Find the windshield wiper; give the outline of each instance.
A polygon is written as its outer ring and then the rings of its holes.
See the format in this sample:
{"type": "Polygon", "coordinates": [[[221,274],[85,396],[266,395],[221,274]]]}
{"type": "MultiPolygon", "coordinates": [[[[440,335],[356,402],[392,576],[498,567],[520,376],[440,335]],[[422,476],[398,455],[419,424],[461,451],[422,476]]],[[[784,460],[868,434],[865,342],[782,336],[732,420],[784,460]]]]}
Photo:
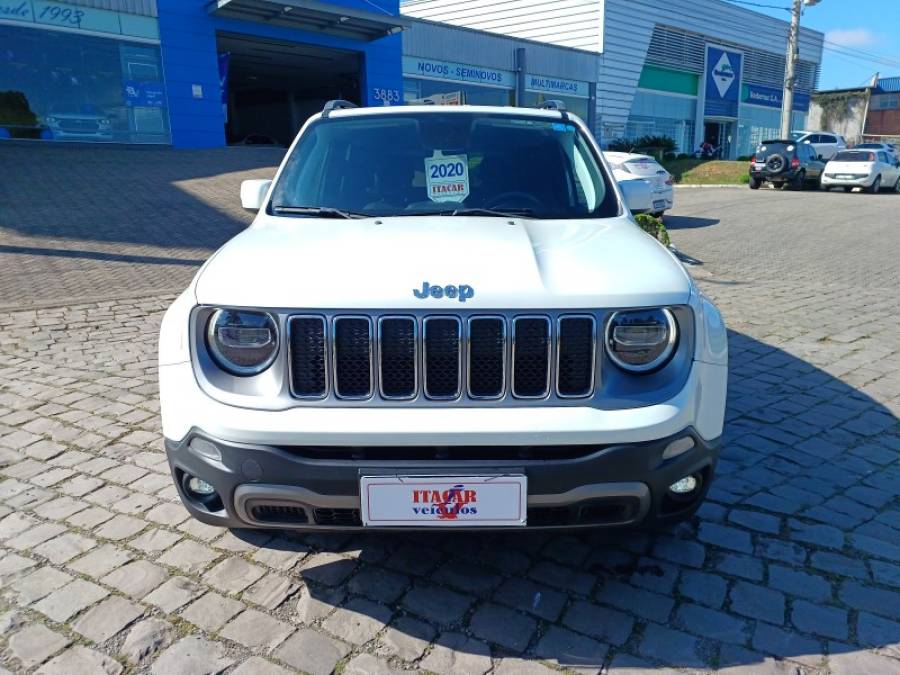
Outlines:
{"type": "Polygon", "coordinates": [[[288,215],[303,215],[315,217],[328,218],[361,219],[371,217],[367,214],[351,212],[331,207],[298,206],[276,205],[272,207],[274,213],[288,215]]]}
{"type": "Polygon", "coordinates": [[[420,212],[412,212],[402,215],[419,216],[475,216],[496,217],[513,218],[522,216],[527,217],[533,215],[533,210],[525,208],[516,208],[503,211],[484,208],[458,208],[458,209],[438,211],[420,212]]]}

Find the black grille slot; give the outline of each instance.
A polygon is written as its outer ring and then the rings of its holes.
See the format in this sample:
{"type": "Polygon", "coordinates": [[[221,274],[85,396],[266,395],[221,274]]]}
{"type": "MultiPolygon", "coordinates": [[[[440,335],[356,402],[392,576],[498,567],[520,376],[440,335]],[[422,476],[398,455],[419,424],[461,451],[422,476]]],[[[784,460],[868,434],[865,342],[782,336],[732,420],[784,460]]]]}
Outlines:
{"type": "Polygon", "coordinates": [[[409,399],[415,397],[416,391],[416,320],[406,317],[390,317],[380,319],[380,384],[382,397],[393,399],[409,399]]]}
{"type": "Polygon", "coordinates": [[[297,524],[308,523],[308,516],[306,510],[302,507],[296,506],[269,504],[252,505],[249,510],[252,518],[259,522],[290,524],[297,524]]]}
{"type": "Polygon", "coordinates": [[[363,399],[372,396],[372,337],[371,324],[369,318],[349,317],[339,317],[334,320],[334,346],[335,392],[340,398],[363,399]]]}
{"type": "Polygon", "coordinates": [[[325,320],[321,317],[294,317],[290,321],[291,371],[291,384],[294,395],[307,398],[323,398],[327,392],[327,368],[325,320]]]}
{"type": "Polygon", "coordinates": [[[454,317],[429,317],[424,320],[424,361],[425,369],[424,386],[426,395],[433,399],[456,399],[460,394],[460,371],[461,321],[454,317]]]}
{"type": "Polygon", "coordinates": [[[506,362],[505,353],[506,348],[505,319],[492,317],[478,317],[470,320],[469,327],[469,347],[468,384],[470,396],[484,399],[501,397],[504,391],[506,362]]]}
{"type": "Polygon", "coordinates": [[[362,526],[361,520],[360,511],[356,509],[326,508],[314,508],[314,517],[316,524],[324,526],[362,526]]]}
{"type": "Polygon", "coordinates": [[[563,317],[559,319],[558,342],[558,359],[557,388],[559,396],[572,397],[586,397],[593,391],[594,380],[595,340],[595,323],[592,317],[563,317]]]}
{"type": "Polygon", "coordinates": [[[550,320],[546,317],[521,317],[514,320],[513,388],[513,395],[522,398],[544,398],[549,392],[550,352],[550,320]]]}

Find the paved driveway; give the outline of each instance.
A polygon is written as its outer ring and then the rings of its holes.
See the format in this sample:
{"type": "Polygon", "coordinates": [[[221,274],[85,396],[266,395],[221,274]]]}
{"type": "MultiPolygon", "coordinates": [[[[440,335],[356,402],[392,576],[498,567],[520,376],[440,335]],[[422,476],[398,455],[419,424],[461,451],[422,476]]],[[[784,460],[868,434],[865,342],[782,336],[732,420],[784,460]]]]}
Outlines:
{"type": "MultiPolygon", "coordinates": [[[[544,673],[559,669],[616,673],[675,670],[730,673],[900,673],[900,299],[900,196],[679,189],[670,223],[674,243],[703,263],[693,273],[724,310],[731,330],[731,373],[726,446],[710,498],[693,522],[664,532],[431,536],[315,536],[216,530],[188,519],[170,483],[159,433],[154,355],[157,326],[172,284],[184,284],[194,267],[126,259],[0,250],[0,292],[18,305],[51,304],[55,294],[81,300],[0,313],[0,669],[23,672],[280,673],[385,673],[400,669],[443,673],[544,673]],[[99,301],[107,274],[135,297],[99,301]]],[[[41,219],[3,205],[3,246],[199,260],[244,222],[232,206],[235,181],[242,175],[266,175],[264,157],[241,150],[191,154],[155,151],[120,166],[112,194],[81,178],[82,209],[107,213],[107,225],[96,232],[75,214],[71,224],[51,210],[41,219]],[[149,170],[152,190],[167,192],[175,180],[195,181],[180,203],[199,214],[180,229],[175,206],[168,206],[169,225],[156,227],[150,213],[140,217],[150,233],[132,232],[124,213],[97,201],[165,205],[141,183],[149,170]],[[174,155],[197,176],[187,179],[169,166],[174,155]]],[[[55,169],[50,154],[37,155],[45,168],[22,167],[32,177],[55,169]]],[[[93,170],[110,175],[99,160],[93,170]]],[[[74,173],[89,171],[80,159],[74,173]]]]}

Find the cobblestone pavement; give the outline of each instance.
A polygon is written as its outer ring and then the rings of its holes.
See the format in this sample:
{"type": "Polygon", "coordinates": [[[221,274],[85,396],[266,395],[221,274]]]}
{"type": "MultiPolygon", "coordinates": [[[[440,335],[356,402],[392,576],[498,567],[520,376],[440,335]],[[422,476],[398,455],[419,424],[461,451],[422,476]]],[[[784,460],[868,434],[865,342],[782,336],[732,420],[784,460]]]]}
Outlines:
{"type": "Polygon", "coordinates": [[[251,222],[252,216],[239,207],[239,183],[246,178],[271,178],[284,150],[261,147],[242,147],[188,152],[169,149],[53,146],[4,143],[0,148],[0,308],[30,306],[42,302],[59,305],[68,299],[135,296],[183,289],[197,269],[214,250],[251,222]]]}
{"type": "MultiPolygon", "coordinates": [[[[611,673],[662,672],[900,674],[900,301],[897,297],[900,194],[883,196],[698,190],[677,192],[678,210],[669,221],[676,246],[706,263],[693,272],[724,310],[731,330],[731,377],[725,450],[709,499],[692,522],[667,531],[486,535],[306,535],[218,530],[188,519],[170,483],[157,419],[155,343],[159,318],[171,296],[67,304],[61,307],[0,313],[0,671],[51,673],[275,673],[348,674],[422,670],[438,673],[549,673],[559,669],[611,673]]],[[[92,267],[90,273],[130,274],[116,261],[92,267]]],[[[168,289],[166,274],[137,282],[141,288],[168,289]]],[[[185,251],[193,245],[189,233],[174,232],[185,251]]],[[[209,179],[208,195],[220,195],[218,182],[209,179]]],[[[59,238],[53,246],[84,245],[59,238]]]]}

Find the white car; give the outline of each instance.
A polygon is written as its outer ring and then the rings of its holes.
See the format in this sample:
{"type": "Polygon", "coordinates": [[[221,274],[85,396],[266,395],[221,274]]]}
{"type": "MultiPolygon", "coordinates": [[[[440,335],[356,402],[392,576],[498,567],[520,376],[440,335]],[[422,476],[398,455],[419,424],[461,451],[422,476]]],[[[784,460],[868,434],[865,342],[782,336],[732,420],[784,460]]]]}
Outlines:
{"type": "Polygon", "coordinates": [[[824,189],[840,188],[846,191],[855,188],[861,188],[872,193],[876,193],[885,188],[900,192],[900,161],[883,150],[864,150],[854,149],[840,152],[826,164],[820,183],[824,189]]]}
{"type": "Polygon", "coordinates": [[[888,155],[900,160],[900,147],[893,143],[865,142],[854,146],[853,149],[858,150],[873,150],[877,151],[881,150],[885,151],[888,155]]]}
{"type": "Polygon", "coordinates": [[[246,181],[241,188],[242,205],[258,212],[253,224],[214,254],[163,316],[159,344],[159,376],[162,428],[174,482],[189,513],[205,523],[232,528],[517,528],[614,526],[677,521],[694,513],[710,486],[722,437],[727,383],[727,336],[722,317],[670,251],[636,226],[592,136],[582,121],[560,109],[419,106],[361,109],[333,101],[304,125],[273,179],[246,181]]]}
{"type": "Polygon", "coordinates": [[[627,205],[632,213],[636,215],[653,211],[654,194],[655,190],[650,180],[633,175],[611,166],[613,177],[625,195],[627,205]]]}
{"type": "Polygon", "coordinates": [[[814,148],[816,156],[820,156],[824,160],[830,160],[836,153],[846,149],[847,145],[845,140],[841,135],[825,131],[799,131],[790,133],[791,138],[798,143],[805,143],[810,145],[814,148]]]}
{"type": "Polygon", "coordinates": [[[671,174],[666,170],[651,156],[639,154],[605,151],[604,156],[609,162],[620,181],[630,178],[641,178],[649,181],[653,193],[650,211],[655,215],[660,216],[667,210],[672,208],[674,204],[673,180],[671,174]]]}

